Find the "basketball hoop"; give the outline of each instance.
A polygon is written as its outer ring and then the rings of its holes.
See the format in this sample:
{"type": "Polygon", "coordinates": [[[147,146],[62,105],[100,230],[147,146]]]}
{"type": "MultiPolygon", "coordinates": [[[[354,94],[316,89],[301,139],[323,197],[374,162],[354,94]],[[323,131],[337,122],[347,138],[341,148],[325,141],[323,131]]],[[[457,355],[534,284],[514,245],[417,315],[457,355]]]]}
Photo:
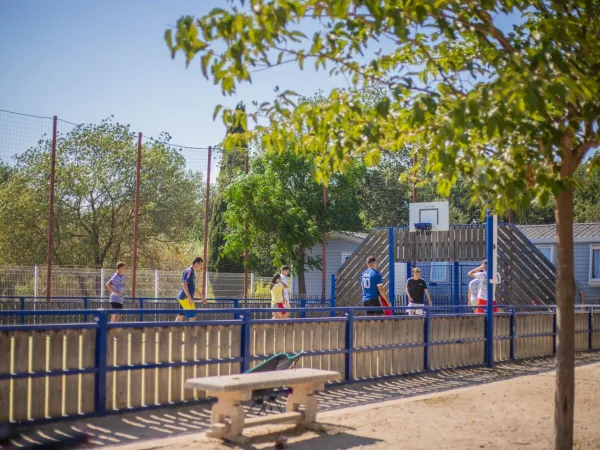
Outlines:
{"type": "Polygon", "coordinates": [[[418,235],[430,235],[432,231],[432,224],[427,222],[419,222],[413,224],[414,228],[418,235]]]}

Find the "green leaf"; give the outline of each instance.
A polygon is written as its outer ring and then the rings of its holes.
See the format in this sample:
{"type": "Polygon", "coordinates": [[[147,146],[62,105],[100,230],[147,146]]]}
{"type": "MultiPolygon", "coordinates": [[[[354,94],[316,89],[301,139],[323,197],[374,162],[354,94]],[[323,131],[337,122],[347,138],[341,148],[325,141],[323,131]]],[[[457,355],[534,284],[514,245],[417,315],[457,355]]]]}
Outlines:
{"type": "Polygon", "coordinates": [[[223,106],[223,105],[218,104],[220,105],[216,105],[216,106],[213,113],[213,121],[217,119],[216,118],[221,110],[222,110],[223,106]]]}

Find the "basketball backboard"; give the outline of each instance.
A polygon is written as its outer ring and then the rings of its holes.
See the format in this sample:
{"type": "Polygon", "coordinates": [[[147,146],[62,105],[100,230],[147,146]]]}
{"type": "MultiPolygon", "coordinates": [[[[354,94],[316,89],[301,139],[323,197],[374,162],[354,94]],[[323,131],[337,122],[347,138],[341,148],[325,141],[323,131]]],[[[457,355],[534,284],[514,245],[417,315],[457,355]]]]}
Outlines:
{"type": "Polygon", "coordinates": [[[439,202],[425,202],[409,203],[409,221],[410,231],[416,231],[414,224],[417,223],[430,223],[432,231],[449,231],[449,201],[441,201],[439,202]]]}

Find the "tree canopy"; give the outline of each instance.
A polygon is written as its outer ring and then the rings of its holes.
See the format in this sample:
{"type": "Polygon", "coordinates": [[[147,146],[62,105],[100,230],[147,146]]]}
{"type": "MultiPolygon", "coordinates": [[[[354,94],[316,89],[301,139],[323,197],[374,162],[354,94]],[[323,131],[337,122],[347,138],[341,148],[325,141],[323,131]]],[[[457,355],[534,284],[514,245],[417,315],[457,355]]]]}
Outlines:
{"type": "MultiPolygon", "coordinates": [[[[238,83],[251,82],[252,72],[283,64],[296,64],[301,70],[309,61],[316,68],[346,75],[352,87],[332,90],[323,102],[295,104],[292,92],[283,90],[272,102],[258,103],[257,110],[244,115],[218,106],[216,111],[228,125],[242,123],[247,132],[226,137],[225,148],[233,148],[252,139],[259,139],[263,148],[278,152],[292,150],[312,155],[318,180],[328,181],[334,173],[349,170],[355,157],[362,157],[369,166],[378,164],[383,150],[400,151],[408,147],[436,180],[438,193],[447,196],[460,177],[465,178],[472,201],[501,214],[509,209],[525,208],[535,201],[543,206],[554,200],[557,229],[557,388],[555,400],[555,448],[570,448],[573,442],[574,354],[573,199],[573,175],[588,153],[599,144],[600,92],[600,46],[596,45],[600,30],[600,2],[585,0],[418,0],[410,2],[395,0],[253,0],[246,6],[243,0],[226,9],[216,9],[199,19],[184,15],[164,36],[173,56],[182,51],[188,64],[198,55],[204,76],[220,86],[224,94],[234,94],[238,83]],[[372,107],[360,98],[359,87],[373,83],[385,86],[388,94],[372,107]],[[318,28],[308,37],[301,25],[317,22],[318,28]],[[247,127],[248,118],[254,122],[254,128],[247,127]]],[[[596,171],[600,158],[596,154],[586,168],[596,171]]]]}
{"type": "MultiPolygon", "coordinates": [[[[127,126],[115,123],[108,119],[97,125],[80,125],[57,139],[56,192],[53,258],[56,264],[82,266],[101,266],[107,263],[113,264],[120,259],[129,260],[132,250],[133,219],[136,155],[136,137],[127,126]]],[[[187,173],[182,155],[168,145],[168,135],[162,135],[160,141],[152,141],[142,147],[143,162],[140,216],[140,264],[155,267],[168,265],[179,258],[178,252],[191,245],[194,239],[201,235],[202,203],[202,176],[187,173]]],[[[48,193],[51,141],[43,140],[17,157],[15,166],[9,173],[6,182],[0,184],[0,257],[5,263],[20,264],[42,263],[45,259],[47,241],[48,193]]]]}

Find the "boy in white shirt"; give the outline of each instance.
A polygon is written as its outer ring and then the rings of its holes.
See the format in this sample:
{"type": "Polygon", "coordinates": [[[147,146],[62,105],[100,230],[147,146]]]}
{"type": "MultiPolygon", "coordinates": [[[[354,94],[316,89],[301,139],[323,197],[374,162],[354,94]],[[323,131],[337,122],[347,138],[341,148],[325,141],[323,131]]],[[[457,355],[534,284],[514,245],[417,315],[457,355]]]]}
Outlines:
{"type": "MultiPolygon", "coordinates": [[[[483,259],[482,265],[472,270],[467,275],[480,281],[479,289],[477,296],[477,306],[487,306],[487,261],[483,259]]],[[[475,311],[477,313],[484,313],[484,308],[476,308],[475,311]]],[[[498,308],[494,308],[494,312],[498,312],[498,308]]],[[[496,301],[494,298],[493,304],[496,305],[496,301]]]]}
{"type": "Polygon", "coordinates": [[[290,308],[289,284],[290,267],[287,265],[283,265],[280,270],[281,283],[282,283],[284,288],[283,293],[284,303],[286,308],[290,308]]]}

